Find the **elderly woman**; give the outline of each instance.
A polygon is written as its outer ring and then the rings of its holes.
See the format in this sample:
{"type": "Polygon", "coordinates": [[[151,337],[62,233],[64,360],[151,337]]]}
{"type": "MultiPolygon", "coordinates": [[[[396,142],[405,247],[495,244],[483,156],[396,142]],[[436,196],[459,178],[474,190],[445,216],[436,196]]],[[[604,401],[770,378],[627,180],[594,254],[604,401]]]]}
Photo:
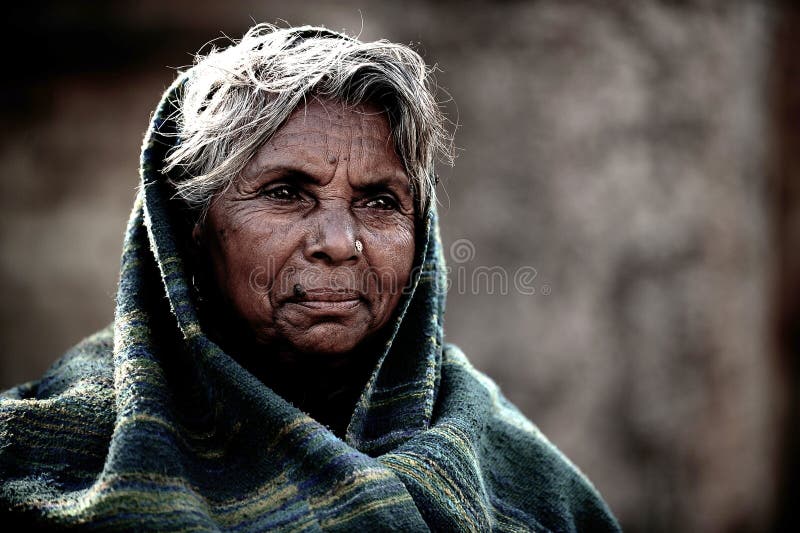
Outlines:
{"type": "Polygon", "coordinates": [[[0,402],[0,509],[33,525],[58,528],[205,530],[605,531],[619,528],[592,484],[453,346],[443,342],[445,275],[434,200],[434,160],[448,155],[449,143],[422,59],[407,47],[382,41],[366,43],[320,28],[279,29],[261,25],[252,28],[236,46],[210,53],[177,79],[160,102],[145,140],[141,162],[141,186],[126,233],[114,323],[69,351],[40,380],[5,391],[0,402]]]}

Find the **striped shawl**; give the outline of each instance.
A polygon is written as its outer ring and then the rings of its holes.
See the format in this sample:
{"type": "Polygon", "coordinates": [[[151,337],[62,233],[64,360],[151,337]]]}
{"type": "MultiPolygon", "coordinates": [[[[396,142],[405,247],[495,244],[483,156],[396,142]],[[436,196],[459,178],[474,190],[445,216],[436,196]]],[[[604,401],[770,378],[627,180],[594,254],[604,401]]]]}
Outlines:
{"type": "Polygon", "coordinates": [[[342,439],[269,389],[206,336],[201,328],[175,229],[177,223],[169,190],[159,169],[174,137],[162,135],[173,126],[169,120],[177,81],[158,107],[143,146],[140,189],[125,236],[114,324],[83,341],[62,357],[43,377],[0,394],[0,509],[3,525],[24,521],[33,526],[103,530],[236,531],[613,531],[619,529],[612,515],[589,481],[504,397],[492,381],[475,369],[456,347],[443,343],[445,276],[435,208],[419,232],[413,291],[403,299],[390,338],[357,404],[342,439]]]}

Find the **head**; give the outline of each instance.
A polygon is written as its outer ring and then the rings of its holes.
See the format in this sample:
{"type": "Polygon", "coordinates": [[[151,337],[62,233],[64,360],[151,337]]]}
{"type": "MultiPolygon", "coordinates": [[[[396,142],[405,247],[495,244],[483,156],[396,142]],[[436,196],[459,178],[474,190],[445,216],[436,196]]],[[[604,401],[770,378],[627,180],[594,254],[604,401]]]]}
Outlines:
{"type": "Polygon", "coordinates": [[[450,144],[423,60],[408,47],[382,41],[366,43],[320,28],[278,29],[260,24],[249,31],[237,45],[201,58],[186,80],[176,118],[180,143],[169,155],[166,168],[178,196],[190,207],[195,219],[191,234],[220,304],[236,317],[257,344],[280,346],[283,353],[345,356],[379,334],[393,316],[410,277],[415,255],[415,233],[434,198],[433,161],[450,156],[450,144]]]}

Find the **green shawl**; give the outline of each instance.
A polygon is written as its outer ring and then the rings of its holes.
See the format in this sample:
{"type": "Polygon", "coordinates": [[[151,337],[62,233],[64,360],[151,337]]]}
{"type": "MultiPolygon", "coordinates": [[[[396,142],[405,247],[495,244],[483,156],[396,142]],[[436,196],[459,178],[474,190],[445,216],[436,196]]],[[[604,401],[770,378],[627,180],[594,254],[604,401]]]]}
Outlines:
{"type": "Polygon", "coordinates": [[[11,518],[47,528],[234,531],[400,530],[405,531],[616,531],[619,526],[592,485],[500,392],[495,384],[472,366],[459,349],[443,342],[445,273],[435,208],[427,214],[419,232],[412,289],[402,300],[387,343],[356,406],[343,440],[272,391],[203,333],[177,234],[177,216],[161,169],[166,152],[175,141],[171,117],[179,80],[165,93],[145,138],[141,162],[141,185],[125,235],[114,323],[71,349],[39,379],[0,394],[0,510],[5,526],[11,518]]]}

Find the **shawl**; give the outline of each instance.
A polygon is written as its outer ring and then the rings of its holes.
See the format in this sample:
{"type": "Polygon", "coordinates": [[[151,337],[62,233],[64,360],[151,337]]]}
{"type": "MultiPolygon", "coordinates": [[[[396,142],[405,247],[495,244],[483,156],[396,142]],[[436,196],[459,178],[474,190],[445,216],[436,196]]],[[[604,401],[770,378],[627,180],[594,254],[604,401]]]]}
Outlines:
{"type": "Polygon", "coordinates": [[[344,436],[339,437],[263,384],[203,332],[177,233],[177,214],[162,169],[164,156],[175,142],[174,101],[180,87],[180,78],[165,92],[145,137],[140,164],[140,187],[125,234],[114,323],[73,347],[39,379],[0,393],[0,509],[4,520],[52,529],[208,531],[389,531],[616,531],[620,527],[594,487],[500,392],[494,382],[473,367],[458,347],[442,342],[446,281],[435,206],[430,208],[418,230],[416,261],[410,289],[400,302],[385,345],[357,403],[344,436]]]}

